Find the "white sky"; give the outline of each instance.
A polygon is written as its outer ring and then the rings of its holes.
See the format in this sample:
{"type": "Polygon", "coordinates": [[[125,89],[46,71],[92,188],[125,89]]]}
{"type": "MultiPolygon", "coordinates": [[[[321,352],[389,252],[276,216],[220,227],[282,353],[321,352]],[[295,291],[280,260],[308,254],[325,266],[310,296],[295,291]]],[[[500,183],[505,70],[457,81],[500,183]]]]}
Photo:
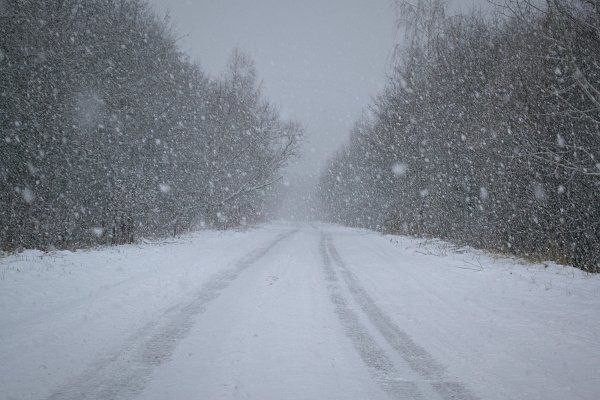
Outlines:
{"type": "MultiPolygon", "coordinates": [[[[395,36],[393,8],[388,0],[150,0],[161,12],[168,11],[182,37],[180,45],[210,73],[217,74],[223,70],[232,49],[237,46],[248,52],[254,58],[267,97],[280,107],[283,116],[296,119],[306,126],[308,138],[317,153],[311,160],[324,158],[339,143],[370,100],[382,87],[395,36]]],[[[311,170],[318,167],[310,162],[311,170]]]]}

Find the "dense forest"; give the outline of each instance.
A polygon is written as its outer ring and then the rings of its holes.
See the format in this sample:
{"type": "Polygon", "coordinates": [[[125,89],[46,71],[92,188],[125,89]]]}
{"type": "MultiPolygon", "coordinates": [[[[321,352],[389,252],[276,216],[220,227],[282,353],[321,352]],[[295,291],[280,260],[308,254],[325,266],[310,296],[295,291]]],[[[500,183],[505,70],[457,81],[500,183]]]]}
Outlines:
{"type": "Polygon", "coordinates": [[[506,2],[494,16],[474,12],[450,16],[443,2],[438,0],[399,3],[401,25],[406,29],[406,41],[397,49],[394,66],[387,85],[352,131],[351,140],[331,161],[322,175],[317,193],[325,218],[338,223],[396,233],[444,238],[458,243],[526,257],[550,259],[571,264],[590,271],[600,271],[600,4],[594,0],[548,0],[543,4],[517,0],[506,2]]]}
{"type": "MultiPolygon", "coordinates": [[[[143,0],[7,0],[0,3],[0,251],[27,248],[66,248],[133,241],[136,237],[172,234],[199,227],[227,228],[263,219],[279,187],[279,174],[296,150],[303,131],[299,123],[284,120],[263,95],[251,57],[239,50],[233,51],[227,69],[218,77],[209,76],[180,50],[170,20],[158,17],[143,0]]],[[[549,0],[537,3],[521,0],[507,0],[491,15],[475,11],[461,14],[449,13],[443,0],[421,0],[413,2],[398,1],[399,25],[406,33],[397,48],[386,86],[356,123],[350,139],[325,168],[316,191],[323,219],[328,221],[387,232],[441,238],[494,251],[565,262],[593,272],[600,270],[600,6],[596,0],[549,0]]]]}
{"type": "Polygon", "coordinates": [[[218,78],[209,77],[179,49],[169,20],[157,17],[143,0],[7,0],[0,3],[0,250],[12,250],[25,247],[66,248],[93,244],[131,242],[136,236],[170,234],[200,226],[231,227],[262,218],[266,202],[283,166],[296,149],[302,130],[298,123],[281,120],[275,107],[263,98],[252,61],[242,52],[234,51],[227,70],[218,78]]]}

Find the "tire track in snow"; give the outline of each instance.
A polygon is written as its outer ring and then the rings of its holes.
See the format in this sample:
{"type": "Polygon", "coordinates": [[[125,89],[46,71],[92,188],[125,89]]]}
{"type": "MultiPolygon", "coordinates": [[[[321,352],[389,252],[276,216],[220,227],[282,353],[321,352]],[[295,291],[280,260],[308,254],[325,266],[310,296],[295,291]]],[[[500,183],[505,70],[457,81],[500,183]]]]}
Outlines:
{"type": "Polygon", "coordinates": [[[111,357],[96,362],[86,372],[60,388],[46,399],[50,400],[72,400],[95,399],[99,400],[130,399],[143,390],[154,368],[168,360],[175,349],[177,342],[186,336],[194,324],[194,317],[204,311],[210,302],[218,297],[242,272],[250,267],[277,245],[297,232],[293,230],[279,235],[266,246],[256,249],[240,259],[231,268],[216,274],[206,282],[190,301],[181,303],[167,309],[160,318],[147,324],[129,338],[119,352],[111,357]]]}
{"type": "Polygon", "coordinates": [[[323,264],[330,298],[335,307],[335,312],[341,322],[346,334],[352,342],[359,355],[370,371],[373,377],[390,397],[394,399],[412,399],[417,400],[423,398],[414,382],[398,380],[399,373],[392,361],[369,333],[367,329],[360,321],[358,316],[350,307],[337,286],[337,275],[332,265],[328,250],[328,239],[323,235],[320,244],[320,250],[323,260],[323,264]]]}
{"type": "MultiPolygon", "coordinates": [[[[365,314],[371,323],[379,332],[388,343],[407,363],[419,376],[423,377],[444,400],[478,400],[462,383],[447,379],[445,368],[434,359],[427,351],[412,340],[409,335],[402,331],[376,303],[359,283],[356,277],[347,267],[345,263],[341,258],[329,235],[323,235],[322,246],[326,248],[322,252],[328,252],[335,263],[339,268],[344,281],[353,298],[365,314]]],[[[330,273],[336,274],[334,268],[330,265],[330,273]]]]}

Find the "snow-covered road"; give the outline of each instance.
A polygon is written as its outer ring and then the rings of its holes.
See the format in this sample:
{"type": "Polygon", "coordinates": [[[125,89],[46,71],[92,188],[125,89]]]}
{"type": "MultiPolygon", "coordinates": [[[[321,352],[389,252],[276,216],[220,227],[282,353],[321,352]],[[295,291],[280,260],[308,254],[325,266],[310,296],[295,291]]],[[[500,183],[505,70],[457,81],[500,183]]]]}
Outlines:
{"type": "Polygon", "coordinates": [[[321,224],[290,224],[277,223],[242,232],[200,232],[173,240],[89,251],[44,253],[30,251],[0,259],[0,399],[476,399],[600,399],[600,278],[571,268],[501,259],[470,249],[456,249],[444,243],[385,236],[371,232],[321,224]]]}

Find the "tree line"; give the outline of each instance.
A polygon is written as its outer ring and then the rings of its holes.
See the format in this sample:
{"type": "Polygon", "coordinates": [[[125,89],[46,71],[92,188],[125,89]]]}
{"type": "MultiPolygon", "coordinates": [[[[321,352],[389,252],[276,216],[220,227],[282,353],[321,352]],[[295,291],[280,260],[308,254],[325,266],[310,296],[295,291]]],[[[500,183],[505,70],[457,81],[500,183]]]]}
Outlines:
{"type": "Polygon", "coordinates": [[[69,248],[101,243],[131,242],[136,236],[172,234],[198,226],[229,227],[260,219],[279,172],[296,149],[302,130],[298,123],[281,120],[277,111],[262,95],[251,58],[235,50],[226,71],[218,78],[209,77],[179,49],[169,21],[154,14],[144,0],[7,0],[0,3],[0,250],[39,247],[69,248]]]}
{"type": "Polygon", "coordinates": [[[509,0],[492,16],[475,11],[459,15],[449,15],[442,0],[399,2],[400,21],[407,31],[405,44],[399,48],[386,87],[353,129],[350,141],[331,161],[322,174],[318,189],[320,205],[325,218],[333,222],[402,234],[437,237],[495,251],[568,263],[590,271],[600,271],[600,4],[595,0],[548,0],[544,3],[509,0]]]}

